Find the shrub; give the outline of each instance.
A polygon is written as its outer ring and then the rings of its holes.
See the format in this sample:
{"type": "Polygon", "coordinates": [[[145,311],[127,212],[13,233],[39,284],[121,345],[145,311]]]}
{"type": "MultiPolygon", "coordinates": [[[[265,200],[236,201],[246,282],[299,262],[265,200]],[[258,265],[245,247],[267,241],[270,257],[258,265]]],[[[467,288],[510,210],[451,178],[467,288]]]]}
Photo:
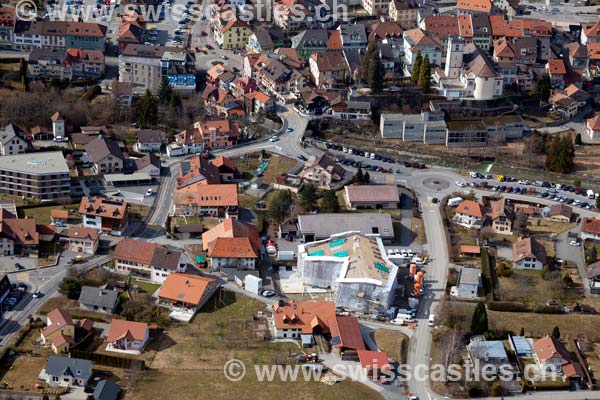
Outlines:
{"type": "Polygon", "coordinates": [[[499,301],[490,301],[486,304],[489,310],[506,312],[528,312],[530,311],[529,307],[525,304],[517,302],[499,301]]]}
{"type": "Polygon", "coordinates": [[[544,314],[562,314],[563,310],[558,306],[542,305],[543,306],[539,306],[535,307],[534,311],[535,313],[544,314]]]}

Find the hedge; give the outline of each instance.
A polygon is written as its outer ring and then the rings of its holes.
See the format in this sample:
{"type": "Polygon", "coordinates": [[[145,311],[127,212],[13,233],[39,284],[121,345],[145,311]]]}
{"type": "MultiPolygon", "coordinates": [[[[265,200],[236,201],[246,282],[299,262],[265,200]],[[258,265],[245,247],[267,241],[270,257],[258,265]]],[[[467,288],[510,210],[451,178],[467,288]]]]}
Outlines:
{"type": "Polygon", "coordinates": [[[487,304],[488,309],[493,311],[516,312],[529,312],[530,310],[528,306],[522,303],[515,302],[501,301],[489,301],[487,304]]]}
{"type": "Polygon", "coordinates": [[[90,352],[86,351],[78,350],[71,350],[70,354],[72,357],[77,358],[90,360],[97,364],[103,365],[111,367],[124,368],[128,369],[131,368],[145,369],[145,362],[142,360],[127,358],[104,354],[90,352]]]}
{"type": "Polygon", "coordinates": [[[534,311],[535,313],[546,314],[563,314],[563,310],[558,306],[543,305],[535,307],[534,311]]]}

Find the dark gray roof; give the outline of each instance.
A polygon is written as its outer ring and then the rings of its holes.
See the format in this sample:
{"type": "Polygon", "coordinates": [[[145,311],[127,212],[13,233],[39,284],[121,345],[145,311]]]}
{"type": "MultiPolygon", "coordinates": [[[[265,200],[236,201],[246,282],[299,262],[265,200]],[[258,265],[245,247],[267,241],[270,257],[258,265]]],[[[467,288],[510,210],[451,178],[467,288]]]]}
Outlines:
{"type": "Polygon", "coordinates": [[[46,369],[46,373],[51,376],[56,376],[69,375],[87,382],[90,378],[92,374],[92,361],[74,358],[55,356],[48,356],[48,363],[46,369]]]}
{"type": "Polygon", "coordinates": [[[96,138],[96,139],[85,145],[85,149],[87,153],[90,160],[94,163],[102,161],[105,158],[110,155],[122,160],[124,159],[123,155],[117,143],[109,138],[105,138],[101,135],[96,138]]]}
{"type": "Polygon", "coordinates": [[[328,42],[328,34],[327,30],[323,29],[309,29],[311,30],[306,30],[291,38],[292,44],[292,48],[301,49],[312,49],[317,48],[326,50],[328,42]]]}
{"type": "Polygon", "coordinates": [[[182,252],[174,248],[167,246],[160,246],[156,247],[151,261],[151,265],[169,270],[175,270],[179,267],[179,262],[182,252]]]}
{"type": "Polygon", "coordinates": [[[163,143],[165,139],[165,135],[163,131],[156,129],[140,129],[137,133],[137,139],[139,143],[163,143]]]}
{"type": "Polygon", "coordinates": [[[35,63],[42,60],[50,61],[57,64],[64,64],[66,57],[66,52],[64,49],[42,48],[33,48],[29,56],[29,63],[35,63]]]}
{"type": "Polygon", "coordinates": [[[349,67],[352,72],[362,67],[363,63],[364,55],[364,51],[361,49],[343,49],[343,53],[345,57],[347,63],[349,67]]]}
{"type": "Polygon", "coordinates": [[[140,170],[150,165],[154,165],[156,167],[160,169],[161,165],[160,160],[160,158],[153,154],[148,154],[143,157],[135,160],[136,170],[140,170]]]}
{"type": "Polygon", "coordinates": [[[263,29],[259,29],[254,32],[254,34],[262,50],[266,50],[273,49],[273,42],[270,35],[269,31],[263,29]]]}
{"type": "Polygon", "coordinates": [[[201,233],[205,230],[204,229],[203,225],[199,223],[195,224],[184,224],[180,225],[175,228],[176,232],[181,233],[201,233]]]}
{"type": "Polygon", "coordinates": [[[481,35],[486,35],[486,34],[491,36],[491,25],[489,21],[489,16],[485,14],[478,14],[476,13],[472,15],[472,22],[474,34],[481,35]]]}
{"type": "Polygon", "coordinates": [[[360,24],[344,24],[339,27],[340,32],[343,46],[346,47],[352,44],[352,46],[362,44],[366,47],[367,41],[367,35],[365,26],[360,24]]]}
{"type": "Polygon", "coordinates": [[[318,237],[328,237],[334,234],[350,231],[359,231],[364,234],[373,234],[373,227],[377,229],[382,238],[389,238],[394,237],[392,220],[390,214],[362,213],[339,213],[335,214],[320,214],[298,215],[298,226],[300,231],[304,234],[314,234],[318,237]]]}
{"type": "Polygon", "coordinates": [[[115,400],[118,398],[120,391],[120,386],[112,381],[108,380],[101,380],[97,385],[94,391],[93,396],[94,400],[115,400]]]}
{"type": "Polygon", "coordinates": [[[0,128],[0,143],[4,143],[5,144],[7,143],[16,137],[20,137],[21,130],[17,127],[11,123],[5,126],[1,127],[0,128]]]}
{"type": "Polygon", "coordinates": [[[79,299],[80,304],[103,307],[110,308],[112,309],[117,303],[119,298],[119,293],[116,291],[108,290],[95,287],[87,286],[83,286],[79,299]]]}

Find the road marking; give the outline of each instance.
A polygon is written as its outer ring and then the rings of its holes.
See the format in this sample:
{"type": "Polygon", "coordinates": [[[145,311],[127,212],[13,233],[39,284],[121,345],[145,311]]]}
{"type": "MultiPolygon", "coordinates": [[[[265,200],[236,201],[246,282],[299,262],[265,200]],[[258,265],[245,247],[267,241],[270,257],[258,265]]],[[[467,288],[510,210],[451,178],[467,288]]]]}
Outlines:
{"type": "Polygon", "coordinates": [[[161,229],[162,227],[159,225],[154,224],[149,224],[151,225],[147,225],[146,229],[147,227],[148,230],[157,231],[161,229]]]}

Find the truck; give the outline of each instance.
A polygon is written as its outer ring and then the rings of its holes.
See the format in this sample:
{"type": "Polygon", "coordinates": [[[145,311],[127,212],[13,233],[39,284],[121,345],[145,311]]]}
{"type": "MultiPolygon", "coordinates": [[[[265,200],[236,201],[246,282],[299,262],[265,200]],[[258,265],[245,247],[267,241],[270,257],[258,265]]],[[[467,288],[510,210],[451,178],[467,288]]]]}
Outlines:
{"type": "Polygon", "coordinates": [[[587,190],[587,197],[590,199],[595,199],[596,197],[596,195],[593,190],[589,189],[591,190],[587,190]]]}
{"type": "Polygon", "coordinates": [[[447,206],[453,207],[457,206],[463,202],[463,198],[461,197],[456,197],[449,199],[447,204],[449,205],[447,206]]]}
{"type": "Polygon", "coordinates": [[[277,252],[277,260],[280,261],[293,261],[295,258],[295,252],[293,251],[283,251],[283,250],[277,252]]]}

